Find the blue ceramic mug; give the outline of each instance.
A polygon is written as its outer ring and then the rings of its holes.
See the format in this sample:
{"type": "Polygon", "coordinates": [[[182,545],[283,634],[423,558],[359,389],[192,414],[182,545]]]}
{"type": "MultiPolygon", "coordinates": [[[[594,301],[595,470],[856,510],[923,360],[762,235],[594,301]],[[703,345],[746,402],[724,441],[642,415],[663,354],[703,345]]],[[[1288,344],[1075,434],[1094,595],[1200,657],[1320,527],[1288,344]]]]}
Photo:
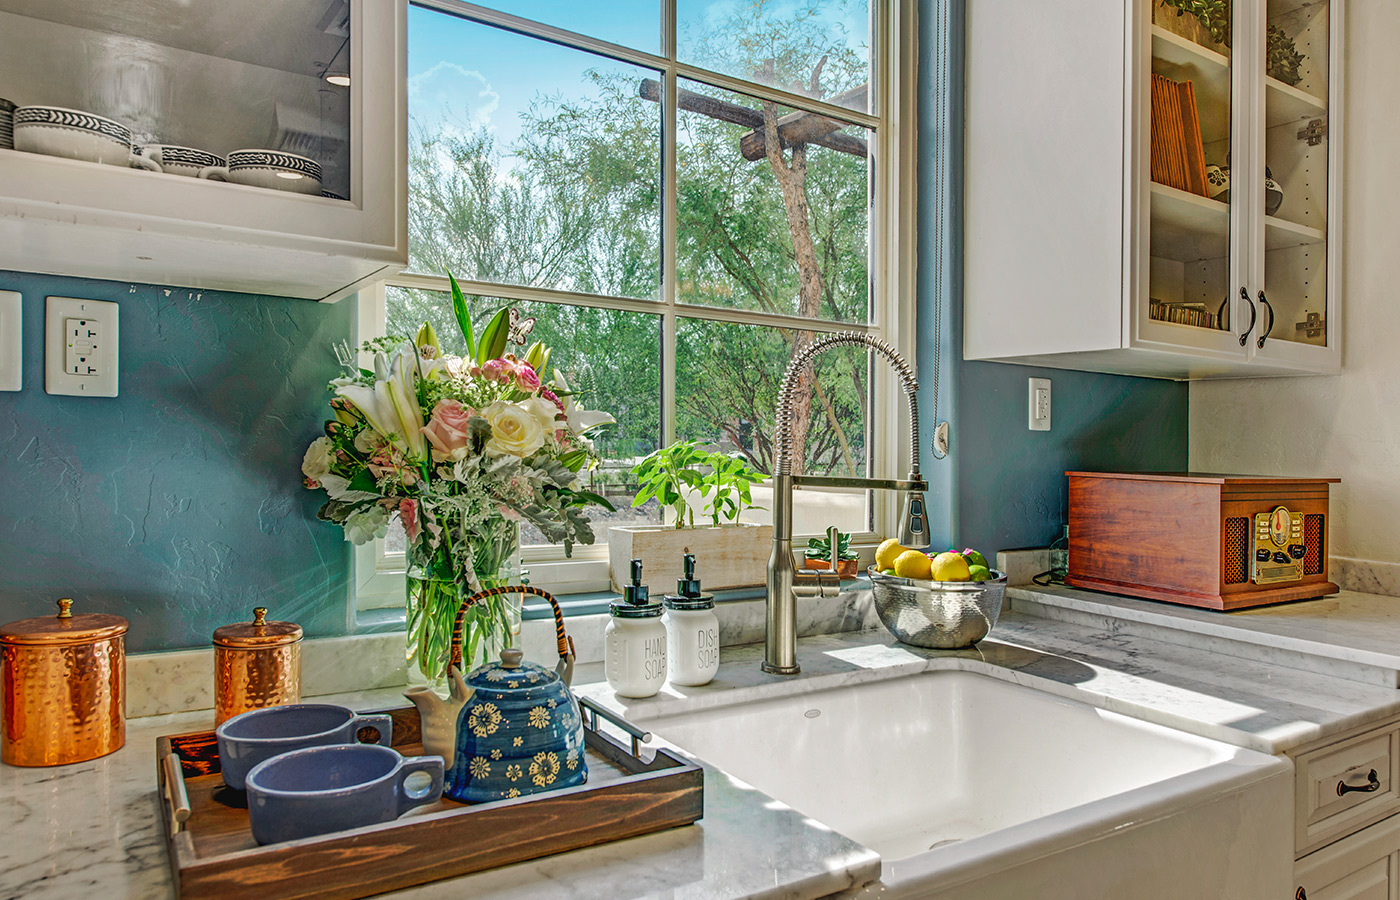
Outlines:
{"type": "Polygon", "coordinates": [[[391,748],[367,744],[316,747],[285,753],[257,764],[246,777],[251,832],[258,844],[270,844],[391,821],[412,808],[439,800],[443,790],[444,760],[439,756],[405,758],[391,748]],[[408,783],[411,775],[422,772],[430,778],[430,784],[415,788],[408,783]]]}
{"type": "Polygon", "coordinates": [[[360,715],[347,708],[328,704],[292,704],[250,710],[227,720],[215,730],[223,779],[226,785],[236,790],[244,790],[246,776],[256,765],[276,755],[309,747],[355,743],[357,732],[366,727],[374,729],[378,736],[377,743],[387,748],[391,744],[392,718],[388,715],[360,715]]]}

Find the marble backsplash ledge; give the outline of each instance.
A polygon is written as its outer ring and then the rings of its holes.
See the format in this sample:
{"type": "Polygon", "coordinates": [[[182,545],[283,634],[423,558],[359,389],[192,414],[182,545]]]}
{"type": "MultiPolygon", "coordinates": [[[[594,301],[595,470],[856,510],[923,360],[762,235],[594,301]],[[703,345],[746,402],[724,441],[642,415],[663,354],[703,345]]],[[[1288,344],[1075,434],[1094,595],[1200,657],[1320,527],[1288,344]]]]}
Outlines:
{"type": "Polygon", "coordinates": [[[1400,563],[1374,561],[1335,556],[1330,558],[1330,572],[1332,580],[1344,590],[1366,593],[1400,597],[1400,563]]]}

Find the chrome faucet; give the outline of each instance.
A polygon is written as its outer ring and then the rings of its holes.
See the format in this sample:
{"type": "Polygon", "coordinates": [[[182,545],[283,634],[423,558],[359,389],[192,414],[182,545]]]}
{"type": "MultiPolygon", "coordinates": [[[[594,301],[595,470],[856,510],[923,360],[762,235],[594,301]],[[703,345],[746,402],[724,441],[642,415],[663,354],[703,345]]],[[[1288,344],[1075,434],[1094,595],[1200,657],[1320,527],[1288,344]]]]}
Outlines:
{"type": "Polygon", "coordinates": [[[918,473],[919,445],[917,402],[918,381],[906,360],[887,343],[859,332],[841,332],[820,337],[791,360],[783,377],[777,399],[774,477],[773,542],[767,573],[765,658],[761,668],[769,673],[792,675],[801,671],[796,659],[796,603],[799,598],[835,597],[839,592],[834,549],[831,572],[797,568],[792,549],[793,488],[797,487],[886,489],[904,493],[898,541],[907,548],[920,549],[930,546],[926,506],[923,495],[928,486],[918,473]],[[797,380],[817,355],[831,347],[860,344],[881,353],[899,375],[908,404],[910,420],[911,471],[907,480],[795,475],[791,471],[794,451],[802,454],[804,447],[793,448],[793,401],[797,380]]]}

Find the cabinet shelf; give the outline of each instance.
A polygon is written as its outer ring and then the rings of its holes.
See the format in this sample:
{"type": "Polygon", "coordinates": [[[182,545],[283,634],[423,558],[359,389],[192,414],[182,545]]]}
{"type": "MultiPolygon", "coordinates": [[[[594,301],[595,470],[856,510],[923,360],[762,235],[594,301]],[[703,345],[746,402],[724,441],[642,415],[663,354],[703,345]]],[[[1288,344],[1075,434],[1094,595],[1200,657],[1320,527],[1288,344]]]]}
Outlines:
{"type": "Polygon", "coordinates": [[[1325,243],[1326,235],[1324,230],[1272,216],[1266,216],[1265,242],[1266,250],[1270,251],[1292,247],[1325,243]]]}
{"type": "Polygon", "coordinates": [[[1152,28],[1152,68],[1154,72],[1177,81],[1190,81],[1194,87],[1203,141],[1206,144],[1230,139],[1229,114],[1231,106],[1231,75],[1229,58],[1155,25],[1152,28]]]}
{"type": "Polygon", "coordinates": [[[1229,206],[1225,203],[1154,182],[1150,184],[1151,206],[1150,244],[1152,256],[1179,261],[1223,258],[1229,255],[1229,206]]]}
{"type": "Polygon", "coordinates": [[[1269,128],[1309,119],[1326,116],[1326,104],[1323,99],[1271,77],[1266,76],[1266,123],[1269,128]]]}

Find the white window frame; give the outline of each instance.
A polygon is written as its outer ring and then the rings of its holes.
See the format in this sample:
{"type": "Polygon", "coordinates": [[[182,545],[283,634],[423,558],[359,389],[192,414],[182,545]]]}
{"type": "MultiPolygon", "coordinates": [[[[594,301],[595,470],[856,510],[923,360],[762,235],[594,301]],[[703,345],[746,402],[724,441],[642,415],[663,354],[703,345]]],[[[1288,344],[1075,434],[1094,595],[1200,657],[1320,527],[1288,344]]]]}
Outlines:
{"type": "MultiPolygon", "coordinates": [[[[884,339],[917,366],[915,328],[917,177],[917,4],[909,0],[871,0],[875,63],[872,67],[874,114],[858,112],[680,62],[676,58],[676,0],[664,0],[663,55],[654,55],[457,0],[412,0],[416,5],[659,71],[663,76],[663,159],[675,160],[677,83],[684,78],[789,106],[819,112],[875,130],[875,195],[869,233],[871,312],[869,324],[843,323],[678,302],[675,287],[675,220],[676,172],[673,164],[663,170],[662,287],[660,299],[644,300],[457,279],[464,294],[633,311],[661,317],[662,443],[667,446],[676,439],[674,397],[677,319],[694,318],[741,324],[780,326],[822,333],[853,331],[884,339]]],[[[877,362],[872,387],[870,460],[876,475],[902,476],[913,468],[906,435],[907,406],[898,381],[887,366],[877,362]]],[[[608,590],[609,579],[606,545],[576,546],[572,559],[565,558],[561,547],[526,547],[520,552],[532,583],[559,593],[608,590]]],[[[385,554],[382,540],[358,547],[355,556],[357,608],[363,610],[404,606],[404,554],[385,554]]],[[[402,273],[358,294],[360,340],[385,333],[385,286],[450,291],[447,277],[402,273]]],[[[853,542],[868,564],[881,537],[897,530],[898,503],[886,492],[875,491],[872,499],[874,530],[854,535],[853,542]]]]}

